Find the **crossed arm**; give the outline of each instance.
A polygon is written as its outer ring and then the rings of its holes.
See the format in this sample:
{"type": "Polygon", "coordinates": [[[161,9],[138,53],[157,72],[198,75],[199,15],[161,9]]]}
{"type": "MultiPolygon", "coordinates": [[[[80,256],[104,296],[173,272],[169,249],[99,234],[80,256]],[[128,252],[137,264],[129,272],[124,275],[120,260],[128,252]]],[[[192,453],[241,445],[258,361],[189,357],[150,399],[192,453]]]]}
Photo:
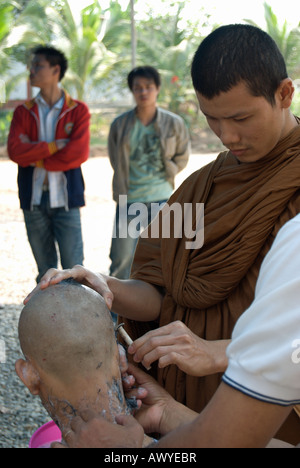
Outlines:
{"type": "Polygon", "coordinates": [[[29,118],[24,121],[24,110],[21,106],[15,110],[8,138],[8,152],[11,159],[22,167],[26,167],[32,165],[39,165],[49,171],[65,171],[77,168],[88,159],[89,153],[89,142],[90,136],[89,127],[90,115],[87,107],[82,105],[80,113],[79,112],[74,115],[74,125],[68,139],[56,140],[50,143],[43,141],[32,141],[32,130],[29,125],[31,121],[29,118]]]}

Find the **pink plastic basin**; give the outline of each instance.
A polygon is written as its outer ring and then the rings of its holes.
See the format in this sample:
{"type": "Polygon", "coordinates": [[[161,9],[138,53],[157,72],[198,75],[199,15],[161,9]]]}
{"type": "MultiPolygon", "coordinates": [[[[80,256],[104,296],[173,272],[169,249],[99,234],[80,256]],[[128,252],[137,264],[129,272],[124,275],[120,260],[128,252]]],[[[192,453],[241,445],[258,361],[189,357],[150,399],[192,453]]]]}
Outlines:
{"type": "Polygon", "coordinates": [[[52,420],[39,428],[32,436],[29,443],[29,448],[50,448],[51,444],[56,441],[60,442],[62,437],[60,429],[57,426],[52,420]]]}

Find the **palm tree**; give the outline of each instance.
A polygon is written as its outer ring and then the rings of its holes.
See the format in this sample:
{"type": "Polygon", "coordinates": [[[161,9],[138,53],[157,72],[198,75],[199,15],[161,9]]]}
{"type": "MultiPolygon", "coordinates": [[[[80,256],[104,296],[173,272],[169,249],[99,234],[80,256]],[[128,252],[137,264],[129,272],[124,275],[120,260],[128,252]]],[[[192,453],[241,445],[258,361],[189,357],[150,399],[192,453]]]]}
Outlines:
{"type": "Polygon", "coordinates": [[[106,79],[110,72],[119,67],[122,62],[130,60],[130,11],[123,12],[117,0],[112,0],[108,10],[102,9],[100,0],[96,0],[89,6],[81,10],[79,24],[77,24],[69,4],[68,0],[28,0],[14,25],[10,37],[18,37],[18,42],[10,49],[16,59],[24,64],[28,63],[30,51],[36,44],[51,44],[65,51],[69,61],[69,68],[63,83],[66,88],[79,99],[86,99],[93,88],[106,79]]]}
{"type": "MultiPolygon", "coordinates": [[[[284,21],[283,25],[280,25],[277,17],[269,4],[265,2],[264,5],[265,14],[264,14],[266,25],[266,30],[271,37],[275,40],[285,60],[289,74],[293,78],[299,77],[300,69],[300,21],[296,28],[290,29],[286,20],[284,21]]],[[[257,24],[250,20],[244,20],[251,24],[257,26],[257,24]]]]}
{"type": "Polygon", "coordinates": [[[189,126],[192,125],[198,114],[198,107],[191,80],[190,69],[193,56],[200,42],[201,38],[199,31],[201,27],[207,20],[207,16],[203,10],[196,15],[196,19],[192,19],[187,22],[182,23],[182,18],[184,17],[185,9],[189,8],[188,2],[178,1],[180,2],[174,2],[173,7],[167,14],[163,12],[154,16],[150,9],[147,19],[139,22],[137,26],[139,38],[137,52],[138,63],[153,64],[159,71],[162,77],[162,87],[160,95],[160,101],[172,111],[181,115],[189,126]]]}
{"type": "Polygon", "coordinates": [[[5,70],[9,68],[9,61],[10,61],[7,48],[8,46],[8,38],[10,34],[10,31],[14,21],[14,9],[18,7],[17,3],[9,1],[5,1],[0,4],[0,52],[1,70],[1,74],[5,72],[5,70]]]}
{"type": "Polygon", "coordinates": [[[18,40],[15,35],[11,34],[16,24],[18,16],[22,9],[20,2],[12,1],[5,1],[0,4],[0,61],[1,65],[0,74],[0,92],[1,96],[0,103],[8,99],[10,94],[15,87],[24,77],[24,73],[13,74],[13,76],[10,76],[10,72],[13,67],[14,61],[14,56],[12,52],[15,45],[17,44],[18,40]]]}
{"type": "MultiPolygon", "coordinates": [[[[5,50],[6,40],[9,33],[9,29],[12,18],[12,14],[13,8],[11,4],[4,2],[6,3],[0,5],[0,55],[1,71],[1,75],[4,79],[6,73],[9,68],[9,58],[5,50]]],[[[5,80],[0,78],[0,105],[5,102],[6,98],[5,80]]]]}
{"type": "Polygon", "coordinates": [[[98,1],[80,11],[80,24],[76,24],[72,11],[67,1],[63,1],[58,14],[58,18],[57,25],[60,31],[59,44],[64,44],[64,48],[69,59],[69,69],[63,84],[68,88],[74,88],[78,99],[83,99],[89,79],[101,65],[104,59],[106,51],[102,41],[104,36],[105,20],[101,7],[98,1]]]}

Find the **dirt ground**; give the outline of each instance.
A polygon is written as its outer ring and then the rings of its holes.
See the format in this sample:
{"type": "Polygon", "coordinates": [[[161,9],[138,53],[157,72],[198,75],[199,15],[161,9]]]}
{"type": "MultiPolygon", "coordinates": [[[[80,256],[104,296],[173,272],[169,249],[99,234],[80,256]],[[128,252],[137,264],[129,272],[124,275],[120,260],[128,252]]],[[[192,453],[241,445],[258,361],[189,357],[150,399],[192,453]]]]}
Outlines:
{"type": "MultiPolygon", "coordinates": [[[[14,369],[15,360],[21,356],[18,343],[17,332],[17,326],[23,300],[35,285],[35,278],[37,274],[35,263],[27,240],[22,213],[19,207],[17,191],[17,165],[12,162],[5,157],[5,150],[0,158],[0,342],[0,448],[7,448],[11,447],[20,448],[27,447],[30,437],[36,429],[50,419],[36,397],[32,397],[19,381],[16,376],[14,369]],[[5,354],[3,360],[3,345],[5,354]]],[[[85,255],[85,266],[93,270],[107,273],[109,266],[109,251],[115,211],[115,204],[112,200],[111,184],[112,180],[112,170],[104,150],[93,148],[92,157],[82,166],[86,185],[86,206],[81,210],[85,255]]],[[[197,169],[215,159],[216,153],[203,154],[192,154],[187,168],[176,178],[176,186],[180,185],[185,178],[197,169]]]]}
{"type": "MultiPolygon", "coordinates": [[[[24,225],[22,212],[19,208],[19,202],[17,192],[17,165],[6,158],[0,157],[0,223],[1,227],[0,238],[0,269],[1,273],[0,280],[0,304],[6,304],[19,303],[35,284],[36,268],[27,239],[24,225]]],[[[115,204],[112,199],[112,193],[111,189],[113,173],[108,159],[104,154],[92,157],[82,166],[86,187],[86,206],[81,210],[83,234],[85,249],[85,265],[89,268],[106,272],[109,266],[109,250],[115,210],[115,204]]],[[[176,186],[180,185],[184,179],[197,169],[206,164],[216,157],[216,153],[201,154],[192,154],[187,167],[177,176],[176,186]]]]}

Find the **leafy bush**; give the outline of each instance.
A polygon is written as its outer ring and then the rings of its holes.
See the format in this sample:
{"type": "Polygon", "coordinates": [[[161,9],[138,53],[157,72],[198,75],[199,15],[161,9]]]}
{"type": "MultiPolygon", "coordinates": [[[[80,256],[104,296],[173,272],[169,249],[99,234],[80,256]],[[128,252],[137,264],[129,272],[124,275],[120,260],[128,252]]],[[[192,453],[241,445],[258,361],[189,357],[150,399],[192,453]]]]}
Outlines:
{"type": "Polygon", "coordinates": [[[6,145],[11,122],[13,114],[13,112],[12,111],[8,111],[0,110],[0,145],[6,145]]]}
{"type": "Polygon", "coordinates": [[[295,81],[296,87],[296,88],[294,97],[291,109],[294,114],[299,117],[300,117],[300,81],[299,79],[295,81]]]}

